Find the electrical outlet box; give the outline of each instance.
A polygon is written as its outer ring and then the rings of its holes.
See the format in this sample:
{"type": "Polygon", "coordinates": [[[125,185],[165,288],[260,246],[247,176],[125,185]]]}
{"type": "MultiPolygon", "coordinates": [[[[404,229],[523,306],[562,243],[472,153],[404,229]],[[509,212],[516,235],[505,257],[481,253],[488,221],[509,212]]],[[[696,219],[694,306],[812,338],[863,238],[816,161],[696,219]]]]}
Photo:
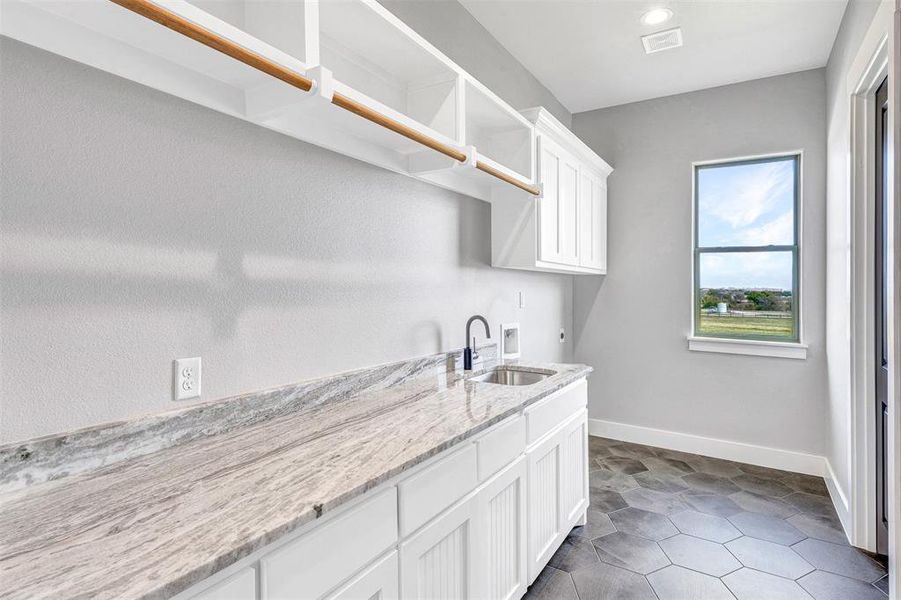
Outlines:
{"type": "Polygon", "coordinates": [[[174,367],[173,388],[173,396],[176,401],[197,398],[201,396],[201,357],[196,358],[176,359],[173,363],[174,367]]]}

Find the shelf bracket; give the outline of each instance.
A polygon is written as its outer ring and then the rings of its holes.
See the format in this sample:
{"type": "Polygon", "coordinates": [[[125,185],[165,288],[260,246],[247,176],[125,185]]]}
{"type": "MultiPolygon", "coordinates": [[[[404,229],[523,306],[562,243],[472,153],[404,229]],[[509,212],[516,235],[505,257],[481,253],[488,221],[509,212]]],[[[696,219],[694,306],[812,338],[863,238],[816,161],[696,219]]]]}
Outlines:
{"type": "Polygon", "coordinates": [[[334,81],[332,71],[320,65],[307,70],[305,74],[312,81],[312,85],[307,97],[324,100],[326,104],[331,104],[333,100],[335,91],[334,81]]]}

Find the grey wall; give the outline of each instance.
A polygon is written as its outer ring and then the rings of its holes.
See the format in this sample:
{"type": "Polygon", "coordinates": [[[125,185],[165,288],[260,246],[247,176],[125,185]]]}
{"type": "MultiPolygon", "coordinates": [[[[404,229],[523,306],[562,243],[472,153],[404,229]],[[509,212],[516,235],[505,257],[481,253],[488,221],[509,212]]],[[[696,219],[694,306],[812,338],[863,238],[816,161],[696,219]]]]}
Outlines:
{"type": "Polygon", "coordinates": [[[456,0],[379,0],[381,4],[475,77],[515,108],[520,109],[543,106],[565,125],[571,126],[571,114],[537,78],[520,63],[456,0]]]}
{"type": "Polygon", "coordinates": [[[0,303],[0,443],[175,407],[171,399],[171,359],[202,356],[204,399],[212,399],[312,377],[463,346],[466,317],[483,312],[495,329],[501,321],[521,321],[527,358],[561,361],[569,357],[570,347],[557,341],[559,327],[571,329],[572,279],[564,276],[490,269],[490,205],[317,148],[4,38],[2,42],[0,192],[2,198],[0,303]],[[525,309],[516,308],[516,293],[525,293],[525,309]]]}
{"type": "Polygon", "coordinates": [[[836,477],[836,483],[846,494],[850,492],[851,467],[849,463],[852,430],[851,409],[851,350],[849,342],[851,323],[849,252],[850,210],[848,171],[848,158],[850,154],[850,92],[846,85],[849,68],[872,21],[879,3],[875,1],[851,0],[846,9],[826,70],[827,124],[827,158],[828,172],[827,195],[827,343],[828,365],[827,455],[836,477]]]}
{"type": "Polygon", "coordinates": [[[604,279],[575,278],[574,290],[575,359],[595,366],[589,389],[591,418],[822,455],[824,449],[825,369],[824,301],[825,165],[825,77],[820,69],[574,115],[574,131],[615,168],[609,182],[608,274],[604,279]],[[803,335],[810,348],[807,361],[691,352],[685,342],[691,326],[691,210],[692,162],[786,151],[804,149],[803,196],[803,335]]]}

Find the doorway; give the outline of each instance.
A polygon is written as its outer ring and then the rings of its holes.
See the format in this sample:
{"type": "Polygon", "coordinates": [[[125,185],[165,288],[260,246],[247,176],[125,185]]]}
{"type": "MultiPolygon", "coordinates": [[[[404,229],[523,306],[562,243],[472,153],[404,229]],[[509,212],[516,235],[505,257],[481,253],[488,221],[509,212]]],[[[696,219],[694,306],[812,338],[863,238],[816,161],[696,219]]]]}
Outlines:
{"type": "Polygon", "coordinates": [[[886,78],[877,89],[875,96],[875,127],[874,180],[875,184],[874,221],[874,315],[875,365],[876,469],[876,552],[883,556],[888,554],[888,524],[889,520],[887,447],[889,426],[888,409],[888,345],[887,314],[889,299],[889,291],[887,287],[888,247],[887,224],[888,200],[887,196],[889,167],[888,162],[888,79],[886,78]]]}

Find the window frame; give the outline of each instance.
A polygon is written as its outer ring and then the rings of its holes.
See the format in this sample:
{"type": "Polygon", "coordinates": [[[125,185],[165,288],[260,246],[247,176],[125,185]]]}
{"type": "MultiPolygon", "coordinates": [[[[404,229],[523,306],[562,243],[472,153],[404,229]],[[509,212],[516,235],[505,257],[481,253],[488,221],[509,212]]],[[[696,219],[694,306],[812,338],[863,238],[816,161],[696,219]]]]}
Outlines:
{"type": "Polygon", "coordinates": [[[806,349],[803,343],[802,292],[802,236],[803,150],[796,150],[771,154],[701,161],[692,163],[692,321],[689,347],[693,350],[760,355],[784,356],[791,358],[806,358],[806,349]],[[787,245],[747,246],[699,246],[699,196],[698,175],[701,169],[707,168],[757,164],[782,161],[794,159],[794,243],[787,245]],[[792,252],[792,315],[794,336],[792,338],[754,335],[719,335],[699,332],[701,312],[700,301],[700,256],[706,253],[745,253],[750,252],[792,252]],[[805,352],[800,355],[785,348],[803,348],[805,352]],[[773,350],[772,355],[766,351],[767,346],[773,350]]]}

